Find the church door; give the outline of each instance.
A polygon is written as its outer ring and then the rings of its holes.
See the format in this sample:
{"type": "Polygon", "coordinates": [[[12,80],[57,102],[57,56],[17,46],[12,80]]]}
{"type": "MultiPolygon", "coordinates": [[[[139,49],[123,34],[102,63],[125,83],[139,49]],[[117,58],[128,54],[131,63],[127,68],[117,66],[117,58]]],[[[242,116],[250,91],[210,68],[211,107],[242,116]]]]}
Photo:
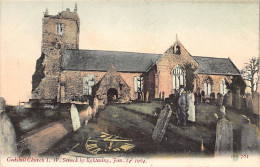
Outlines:
{"type": "Polygon", "coordinates": [[[114,88],[110,88],[107,92],[107,102],[110,103],[111,103],[117,100],[118,98],[118,93],[116,89],[114,88]]]}

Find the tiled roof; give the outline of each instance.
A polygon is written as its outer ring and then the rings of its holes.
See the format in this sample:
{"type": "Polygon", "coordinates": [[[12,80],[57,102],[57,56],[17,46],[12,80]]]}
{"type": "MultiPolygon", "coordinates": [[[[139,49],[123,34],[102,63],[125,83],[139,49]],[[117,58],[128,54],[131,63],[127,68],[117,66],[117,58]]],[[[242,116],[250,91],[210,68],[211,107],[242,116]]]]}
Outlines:
{"type": "Polygon", "coordinates": [[[233,63],[229,58],[219,58],[207,57],[195,56],[191,56],[198,62],[199,66],[198,73],[201,74],[214,74],[231,75],[239,75],[240,73],[239,71],[233,63]]]}
{"type": "MultiPolygon", "coordinates": [[[[62,60],[62,70],[89,71],[106,71],[110,69],[112,64],[118,72],[144,72],[156,63],[157,59],[158,61],[163,54],[150,54],[146,53],[126,52],[113,51],[93,50],[66,50],[62,60]]],[[[192,56],[199,65],[198,74],[210,74],[231,75],[240,75],[239,71],[229,58],[216,58],[210,57],[192,56]]]]}
{"type": "Polygon", "coordinates": [[[62,61],[62,69],[68,70],[89,71],[106,71],[110,69],[112,65],[113,65],[118,72],[146,72],[146,70],[158,60],[162,55],[160,54],[150,54],[144,53],[126,52],[110,51],[92,50],[66,50],[62,61]]]}

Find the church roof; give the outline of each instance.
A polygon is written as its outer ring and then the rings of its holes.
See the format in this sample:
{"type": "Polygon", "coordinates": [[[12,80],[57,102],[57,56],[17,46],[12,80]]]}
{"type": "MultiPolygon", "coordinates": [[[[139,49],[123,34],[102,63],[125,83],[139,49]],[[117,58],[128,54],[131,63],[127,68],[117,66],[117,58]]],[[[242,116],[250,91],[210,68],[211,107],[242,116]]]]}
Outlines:
{"type": "MultiPolygon", "coordinates": [[[[126,52],[114,51],[92,50],[66,50],[62,60],[62,70],[89,71],[105,71],[109,70],[113,65],[118,72],[145,72],[157,62],[163,54],[152,54],[146,53],[126,52]]],[[[229,58],[216,58],[210,57],[192,56],[196,62],[198,62],[199,66],[198,73],[201,74],[209,74],[230,75],[240,75],[239,71],[233,63],[229,58]]]]}
{"type": "Polygon", "coordinates": [[[101,50],[66,50],[62,61],[62,69],[66,70],[87,71],[106,71],[110,69],[112,65],[113,65],[118,72],[146,72],[146,70],[156,62],[162,55],[160,54],[137,53],[133,52],[106,51],[101,50]]]}
{"type": "Polygon", "coordinates": [[[201,74],[211,74],[228,75],[240,75],[240,73],[236,66],[233,63],[229,58],[217,58],[209,57],[195,56],[191,56],[198,62],[199,66],[198,73],[201,74]]]}

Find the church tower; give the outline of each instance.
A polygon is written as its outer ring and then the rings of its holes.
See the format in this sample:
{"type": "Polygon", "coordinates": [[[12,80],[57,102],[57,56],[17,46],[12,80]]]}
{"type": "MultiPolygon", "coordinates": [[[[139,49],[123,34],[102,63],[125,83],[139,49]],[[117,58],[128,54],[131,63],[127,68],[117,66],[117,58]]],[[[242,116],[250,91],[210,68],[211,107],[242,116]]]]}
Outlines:
{"type": "Polygon", "coordinates": [[[79,40],[80,20],[77,13],[77,7],[75,3],[75,8],[73,12],[68,8],[64,11],[61,12],[56,15],[50,15],[47,8],[42,20],[42,34],[41,53],[41,57],[37,60],[35,72],[32,77],[32,99],[36,100],[40,100],[50,102],[56,102],[58,92],[59,78],[61,67],[61,61],[63,54],[66,49],[79,49],[79,40]]]}

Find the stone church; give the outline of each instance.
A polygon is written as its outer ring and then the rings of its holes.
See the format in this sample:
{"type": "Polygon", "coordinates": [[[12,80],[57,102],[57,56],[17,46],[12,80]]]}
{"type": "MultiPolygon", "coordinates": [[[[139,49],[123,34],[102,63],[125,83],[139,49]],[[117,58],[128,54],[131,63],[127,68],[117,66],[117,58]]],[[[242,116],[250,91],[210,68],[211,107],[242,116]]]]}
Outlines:
{"type": "Polygon", "coordinates": [[[239,71],[229,58],[219,58],[196,56],[191,55],[184,47],[178,39],[163,54],[156,54],[95,50],[87,50],[79,49],[80,20],[77,11],[76,5],[74,11],[67,9],[55,15],[49,15],[48,10],[44,13],[42,23],[42,36],[41,55],[36,64],[36,70],[32,77],[32,101],[38,101],[44,103],[60,103],[85,102],[94,97],[98,98],[101,104],[105,104],[113,100],[121,102],[140,99],[144,95],[151,99],[155,99],[163,97],[168,97],[181,87],[185,88],[187,83],[186,76],[185,64],[190,64],[196,68],[193,91],[204,91],[206,96],[209,96],[212,92],[225,94],[227,91],[226,82],[231,82],[232,77],[236,75],[241,75],[239,71]]]}

